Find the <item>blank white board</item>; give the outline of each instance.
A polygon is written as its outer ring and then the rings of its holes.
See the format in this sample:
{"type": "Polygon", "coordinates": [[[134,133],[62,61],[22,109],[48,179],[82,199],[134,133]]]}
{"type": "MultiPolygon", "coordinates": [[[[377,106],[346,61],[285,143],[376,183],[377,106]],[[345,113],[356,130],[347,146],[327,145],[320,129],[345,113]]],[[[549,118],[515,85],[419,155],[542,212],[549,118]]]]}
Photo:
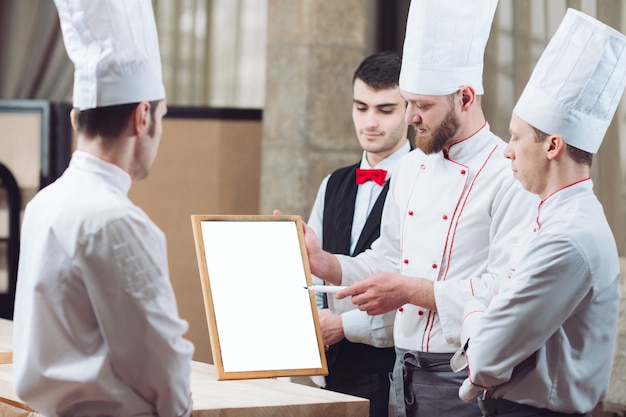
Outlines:
{"type": "Polygon", "coordinates": [[[327,375],[327,367],[314,297],[305,287],[311,282],[300,216],[225,216],[193,215],[192,222],[212,350],[218,379],[236,379],[304,375],[327,375]]]}

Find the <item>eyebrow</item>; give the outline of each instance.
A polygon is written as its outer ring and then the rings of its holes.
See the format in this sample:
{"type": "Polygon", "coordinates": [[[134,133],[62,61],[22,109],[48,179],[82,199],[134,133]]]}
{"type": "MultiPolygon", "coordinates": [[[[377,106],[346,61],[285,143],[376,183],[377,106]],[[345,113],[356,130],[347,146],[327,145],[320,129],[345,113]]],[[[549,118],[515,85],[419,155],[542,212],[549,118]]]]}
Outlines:
{"type": "Polygon", "coordinates": [[[415,103],[417,105],[423,106],[430,105],[435,105],[436,103],[436,102],[432,100],[425,99],[419,98],[421,99],[411,100],[407,100],[407,101],[415,103]]]}
{"type": "Polygon", "coordinates": [[[427,97],[421,96],[419,96],[415,98],[410,98],[403,94],[402,89],[400,92],[401,97],[405,100],[405,102],[409,103],[409,102],[422,105],[429,104],[434,104],[433,100],[431,100],[427,97]]]}
{"type": "MultiPolygon", "coordinates": [[[[392,103],[383,103],[375,105],[374,107],[378,108],[385,107],[394,107],[399,105],[400,104],[396,103],[390,102],[392,103]]],[[[360,101],[356,99],[352,99],[354,103],[366,106],[370,106],[370,105],[364,102],[360,101]]]]}

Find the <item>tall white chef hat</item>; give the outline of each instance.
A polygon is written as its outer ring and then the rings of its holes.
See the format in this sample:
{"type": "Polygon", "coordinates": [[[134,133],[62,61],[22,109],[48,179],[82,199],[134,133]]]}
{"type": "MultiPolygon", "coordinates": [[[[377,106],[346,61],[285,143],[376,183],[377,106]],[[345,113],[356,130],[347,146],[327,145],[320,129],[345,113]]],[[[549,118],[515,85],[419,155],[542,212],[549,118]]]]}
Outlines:
{"type": "Polygon", "coordinates": [[[400,89],[414,94],[433,95],[446,95],[455,92],[464,85],[471,85],[479,96],[484,94],[482,78],[484,51],[489,35],[498,0],[411,0],[407,23],[403,51],[403,59],[399,83],[400,89]]]}
{"type": "Polygon", "coordinates": [[[66,50],[75,67],[73,95],[74,107],[83,110],[100,107],[144,101],[155,101],[165,98],[157,33],[151,0],[55,0],[58,12],[66,50]]]}
{"type": "Polygon", "coordinates": [[[598,150],[621,98],[626,82],[626,36],[601,22],[579,11],[568,9],[566,15],[538,61],[532,74],[513,111],[518,116],[534,127],[548,134],[559,134],[567,144],[594,154],[598,150]]]}

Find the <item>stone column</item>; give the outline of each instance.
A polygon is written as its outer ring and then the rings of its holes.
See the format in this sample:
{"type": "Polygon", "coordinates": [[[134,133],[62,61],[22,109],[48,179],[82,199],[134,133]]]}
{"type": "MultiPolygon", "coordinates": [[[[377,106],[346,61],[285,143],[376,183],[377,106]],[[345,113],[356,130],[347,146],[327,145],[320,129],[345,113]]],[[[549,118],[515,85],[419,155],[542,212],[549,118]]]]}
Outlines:
{"type": "MultiPolygon", "coordinates": [[[[624,203],[625,191],[623,169],[620,157],[621,148],[625,137],[625,127],[622,121],[626,120],[623,108],[618,107],[598,152],[594,157],[591,173],[594,184],[594,191],[603,205],[606,216],[616,240],[618,251],[622,256],[626,256],[626,227],[624,203]]],[[[597,19],[618,30],[623,30],[624,19],[626,7],[621,0],[606,0],[597,3],[597,19]]],[[[622,98],[622,107],[626,102],[626,98],[622,98]]],[[[626,407],[626,399],[621,403],[626,407]]]]}
{"type": "Polygon", "coordinates": [[[357,162],[361,155],[351,118],[353,72],[361,61],[373,51],[375,33],[374,14],[376,4],[374,0],[343,0],[339,1],[317,0],[268,0],[268,28],[266,101],[263,117],[260,214],[271,214],[274,207],[286,214],[298,214],[307,220],[320,182],[324,176],[337,168],[357,162]]]}

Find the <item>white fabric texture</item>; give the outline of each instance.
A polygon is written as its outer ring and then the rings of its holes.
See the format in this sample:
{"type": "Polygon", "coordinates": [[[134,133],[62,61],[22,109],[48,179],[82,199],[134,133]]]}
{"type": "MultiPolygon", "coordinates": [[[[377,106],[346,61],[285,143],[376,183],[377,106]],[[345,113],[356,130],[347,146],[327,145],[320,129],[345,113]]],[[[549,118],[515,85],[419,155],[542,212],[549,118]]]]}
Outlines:
{"type": "Polygon", "coordinates": [[[591,179],[567,187],[550,196],[540,204],[536,223],[528,227],[528,238],[518,250],[508,274],[500,278],[498,293],[491,300],[470,340],[467,356],[471,388],[466,384],[461,396],[475,390],[491,389],[490,398],[498,398],[564,413],[585,413],[591,411],[607,391],[611,369],[618,317],[620,269],[616,246],[601,205],[593,193],[591,179]]]}
{"type": "Polygon", "coordinates": [[[479,96],[484,94],[483,83],[484,51],[490,32],[498,0],[411,0],[403,49],[403,58],[399,84],[401,89],[414,94],[427,95],[445,95],[455,92],[464,85],[471,85],[479,96]]]}
{"type": "Polygon", "coordinates": [[[14,324],[14,375],[16,393],[27,403],[45,415],[140,415],[185,416],[191,413],[190,386],[190,369],[193,345],[182,337],[189,327],[178,315],[176,302],[169,278],[165,237],[147,215],[126,197],[131,183],[129,175],[118,167],[84,152],[75,152],[68,168],[58,180],[38,193],[27,206],[23,223],[14,324]]]}
{"type": "Polygon", "coordinates": [[[165,98],[157,31],[153,13],[151,0],[110,0],[102,1],[80,0],[55,0],[66,50],[75,67],[73,95],[73,106],[81,110],[142,101],[157,101],[165,98]]]}
{"type": "Polygon", "coordinates": [[[619,103],[626,84],[626,36],[597,20],[579,11],[568,9],[566,15],[538,61],[527,84],[514,108],[513,112],[528,123],[546,133],[560,135],[567,144],[591,153],[597,153],[619,103]]]}

